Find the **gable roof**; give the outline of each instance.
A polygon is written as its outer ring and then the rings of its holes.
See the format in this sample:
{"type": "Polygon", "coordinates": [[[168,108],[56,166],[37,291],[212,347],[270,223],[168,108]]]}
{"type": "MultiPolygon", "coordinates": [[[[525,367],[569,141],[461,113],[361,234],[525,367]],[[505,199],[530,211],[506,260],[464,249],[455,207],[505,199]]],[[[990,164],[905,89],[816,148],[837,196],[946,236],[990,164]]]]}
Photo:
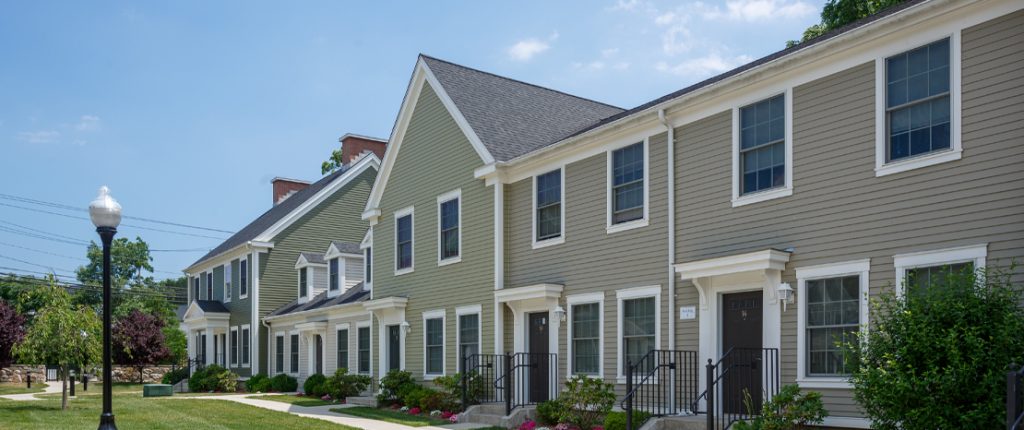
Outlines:
{"type": "Polygon", "coordinates": [[[421,54],[420,57],[467,122],[496,161],[506,161],[556,142],[580,129],[599,123],[602,119],[623,112],[621,108],[463,66],[421,54]]]}
{"type": "Polygon", "coordinates": [[[332,245],[336,251],[340,253],[351,254],[362,254],[360,243],[355,242],[339,241],[331,241],[332,245]]]}
{"type": "Polygon", "coordinates": [[[379,160],[374,154],[368,154],[359,160],[343,167],[313,183],[307,187],[293,194],[288,198],[268,210],[216,247],[190,265],[192,267],[255,239],[271,231],[275,226],[279,226],[293,213],[300,213],[306,203],[312,201],[334,185],[338,188],[355,175],[345,175],[351,172],[356,175],[360,170],[371,167],[377,169],[379,165],[379,160]]]}
{"type": "Polygon", "coordinates": [[[363,283],[360,282],[339,295],[334,297],[328,297],[328,291],[320,293],[310,300],[304,303],[299,303],[296,299],[274,310],[268,314],[266,318],[281,316],[301,312],[360,302],[368,300],[370,296],[370,292],[363,289],[363,283]]]}
{"type": "Polygon", "coordinates": [[[320,253],[308,252],[300,252],[297,264],[303,261],[309,264],[327,264],[324,258],[324,254],[320,253]]]}

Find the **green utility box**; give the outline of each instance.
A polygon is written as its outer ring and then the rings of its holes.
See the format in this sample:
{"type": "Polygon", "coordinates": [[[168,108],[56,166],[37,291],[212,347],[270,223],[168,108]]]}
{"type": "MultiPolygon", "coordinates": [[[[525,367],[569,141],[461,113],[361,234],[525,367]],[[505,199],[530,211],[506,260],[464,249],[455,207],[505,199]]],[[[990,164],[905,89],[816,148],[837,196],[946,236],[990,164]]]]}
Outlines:
{"type": "Polygon", "coordinates": [[[172,396],[173,392],[173,388],[172,385],[164,384],[145,384],[143,388],[143,397],[155,397],[172,396]]]}

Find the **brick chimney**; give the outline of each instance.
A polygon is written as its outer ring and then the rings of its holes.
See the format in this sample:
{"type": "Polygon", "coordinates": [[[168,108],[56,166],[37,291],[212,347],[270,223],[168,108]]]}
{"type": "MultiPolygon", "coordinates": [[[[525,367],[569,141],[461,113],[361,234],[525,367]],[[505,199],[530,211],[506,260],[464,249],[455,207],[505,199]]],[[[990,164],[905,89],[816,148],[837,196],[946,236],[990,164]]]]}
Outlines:
{"type": "Polygon", "coordinates": [[[271,180],[273,187],[273,203],[275,206],[283,201],[295,193],[309,186],[310,182],[293,179],[278,177],[276,177],[271,180]]]}
{"type": "Polygon", "coordinates": [[[342,146],[343,160],[343,164],[347,165],[367,152],[373,152],[379,159],[383,159],[384,154],[387,144],[387,140],[378,138],[349,133],[338,139],[342,146]]]}

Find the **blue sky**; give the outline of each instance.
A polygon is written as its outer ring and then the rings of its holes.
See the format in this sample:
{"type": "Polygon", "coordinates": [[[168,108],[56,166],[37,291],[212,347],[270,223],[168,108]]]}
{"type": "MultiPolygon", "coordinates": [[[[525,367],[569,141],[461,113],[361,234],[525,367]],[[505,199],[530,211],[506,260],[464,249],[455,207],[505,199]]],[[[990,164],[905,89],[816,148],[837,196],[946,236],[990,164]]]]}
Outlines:
{"type": "MultiPolygon", "coordinates": [[[[0,8],[0,194],[86,207],[100,185],[107,184],[128,215],[235,231],[271,206],[271,177],[317,178],[320,165],[345,132],[388,137],[418,53],[629,108],[775,51],[818,20],[822,0],[608,1],[422,2],[264,2],[260,1],[174,2],[5,2],[0,8]]],[[[83,217],[83,213],[0,198],[0,266],[65,274],[82,263],[84,246],[16,234],[10,230],[83,240],[96,238],[89,221],[17,208],[12,205],[83,217]]],[[[154,250],[211,249],[219,240],[122,226],[120,236],[143,236],[154,250]]],[[[154,253],[157,279],[172,276],[201,255],[201,251],[154,253]]],[[[216,237],[228,234],[126,220],[125,224],[216,237]]]]}

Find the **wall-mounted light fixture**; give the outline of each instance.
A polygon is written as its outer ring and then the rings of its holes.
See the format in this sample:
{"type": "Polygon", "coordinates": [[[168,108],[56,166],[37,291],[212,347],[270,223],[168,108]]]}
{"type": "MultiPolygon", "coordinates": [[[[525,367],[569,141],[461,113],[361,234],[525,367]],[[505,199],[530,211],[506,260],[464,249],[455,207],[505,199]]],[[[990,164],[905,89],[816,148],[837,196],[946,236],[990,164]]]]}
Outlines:
{"type": "Polygon", "coordinates": [[[560,305],[557,305],[553,312],[554,312],[554,315],[559,321],[564,322],[566,321],[566,312],[564,308],[560,305]]]}
{"type": "Polygon", "coordinates": [[[400,325],[400,330],[402,331],[403,335],[408,335],[411,331],[411,326],[407,321],[403,321],[400,325]]]}
{"type": "Polygon", "coordinates": [[[780,283],[777,288],[778,297],[779,301],[783,304],[783,311],[784,313],[788,304],[793,303],[794,299],[794,291],[789,283],[780,283]]]}

